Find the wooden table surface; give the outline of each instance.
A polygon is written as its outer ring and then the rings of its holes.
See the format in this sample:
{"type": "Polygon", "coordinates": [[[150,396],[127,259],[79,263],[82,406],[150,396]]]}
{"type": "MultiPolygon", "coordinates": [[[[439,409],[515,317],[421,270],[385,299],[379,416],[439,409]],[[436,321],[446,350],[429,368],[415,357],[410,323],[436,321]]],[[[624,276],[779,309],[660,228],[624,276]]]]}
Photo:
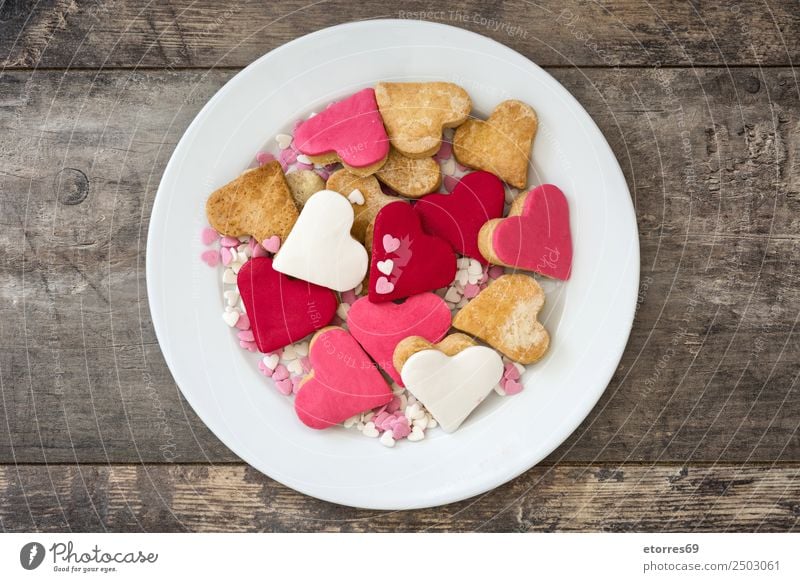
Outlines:
{"type": "Polygon", "coordinates": [[[800,10],[795,0],[688,2],[661,0],[458,2],[353,2],[164,0],[6,1],[0,7],[0,130],[0,242],[0,526],[2,530],[145,531],[541,531],[786,531],[797,527],[800,514],[800,335],[796,329],[800,307],[800,84],[792,63],[800,63],[800,10]],[[251,60],[294,38],[339,22],[380,17],[425,18],[464,27],[504,42],[547,69],[581,101],[608,139],[625,173],[636,209],[641,243],[641,287],[634,329],[616,375],[596,408],[568,440],[537,467],[508,484],[477,498],[435,509],[406,512],[362,511],[321,502],[288,490],[242,463],[207,430],[181,396],[159,351],[148,309],[144,271],[148,218],[163,169],[183,131],[209,97],[251,60]]]}

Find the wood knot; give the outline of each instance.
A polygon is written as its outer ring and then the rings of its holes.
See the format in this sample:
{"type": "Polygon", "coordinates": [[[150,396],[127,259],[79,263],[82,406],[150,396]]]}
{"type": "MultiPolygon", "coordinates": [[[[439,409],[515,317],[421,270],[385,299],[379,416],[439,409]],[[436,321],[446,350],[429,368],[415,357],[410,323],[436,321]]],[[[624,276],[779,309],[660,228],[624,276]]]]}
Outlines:
{"type": "Polygon", "coordinates": [[[84,172],[80,170],[72,168],[64,168],[55,176],[54,183],[54,187],[56,198],[61,204],[70,206],[82,203],[87,197],[89,193],[89,182],[88,178],[84,172]]]}

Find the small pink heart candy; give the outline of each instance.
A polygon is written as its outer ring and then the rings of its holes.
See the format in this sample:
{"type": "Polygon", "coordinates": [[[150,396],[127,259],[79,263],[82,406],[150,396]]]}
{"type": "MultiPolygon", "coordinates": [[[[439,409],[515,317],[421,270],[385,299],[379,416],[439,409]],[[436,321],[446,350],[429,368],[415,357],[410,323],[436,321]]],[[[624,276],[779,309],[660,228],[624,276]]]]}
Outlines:
{"type": "Polygon", "coordinates": [[[520,393],[524,387],[516,380],[511,380],[509,379],[504,381],[503,388],[507,395],[514,395],[520,393]]]}
{"type": "Polygon", "coordinates": [[[261,151],[256,154],[256,160],[260,167],[270,162],[275,160],[274,155],[268,152],[261,151]]]}
{"type": "Polygon", "coordinates": [[[219,235],[216,230],[210,227],[205,227],[201,232],[201,240],[205,245],[209,245],[213,243],[219,239],[219,235]]]}
{"type": "Polygon", "coordinates": [[[387,294],[391,293],[394,289],[394,284],[388,281],[386,277],[380,276],[376,283],[376,292],[380,294],[387,294]]]}
{"type": "Polygon", "coordinates": [[[388,253],[395,252],[400,246],[400,241],[398,238],[394,237],[389,234],[385,234],[383,238],[383,244],[384,250],[388,253]]]}
{"type": "Polygon", "coordinates": [[[228,266],[232,261],[232,255],[228,247],[223,247],[220,249],[220,253],[222,260],[223,265],[228,266]]]}
{"type": "Polygon", "coordinates": [[[218,251],[214,250],[208,250],[201,253],[201,258],[205,263],[211,267],[214,267],[218,265],[220,259],[220,255],[218,251]]]}
{"type": "Polygon", "coordinates": [[[257,244],[253,247],[252,252],[252,257],[255,258],[264,257],[268,256],[268,254],[266,250],[261,244],[257,244]]]}
{"type": "Polygon", "coordinates": [[[518,368],[511,362],[505,363],[505,368],[503,378],[510,380],[517,380],[521,377],[518,368]]]}
{"type": "Polygon", "coordinates": [[[443,183],[445,188],[448,192],[452,192],[457,185],[459,181],[458,179],[452,176],[445,175],[443,178],[443,183]]]}
{"type": "Polygon", "coordinates": [[[278,389],[280,393],[287,396],[291,394],[293,390],[293,384],[291,380],[287,378],[288,379],[277,380],[275,383],[276,388],[278,389]]]}
{"type": "Polygon", "coordinates": [[[280,248],[281,244],[281,240],[276,234],[266,239],[262,243],[263,248],[270,253],[277,253],[280,248]]]}

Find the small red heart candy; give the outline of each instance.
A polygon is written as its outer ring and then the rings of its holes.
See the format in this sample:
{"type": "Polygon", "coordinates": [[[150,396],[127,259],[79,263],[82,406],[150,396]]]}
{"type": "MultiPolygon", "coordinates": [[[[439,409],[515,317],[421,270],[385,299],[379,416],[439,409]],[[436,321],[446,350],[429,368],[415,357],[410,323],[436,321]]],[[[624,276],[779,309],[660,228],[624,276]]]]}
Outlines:
{"type": "Polygon", "coordinates": [[[329,324],[334,318],[338,303],[335,293],[329,289],[297,279],[292,279],[272,269],[273,259],[266,257],[249,259],[240,269],[237,279],[237,285],[242,298],[258,349],[265,354],[286,346],[329,324]]]}

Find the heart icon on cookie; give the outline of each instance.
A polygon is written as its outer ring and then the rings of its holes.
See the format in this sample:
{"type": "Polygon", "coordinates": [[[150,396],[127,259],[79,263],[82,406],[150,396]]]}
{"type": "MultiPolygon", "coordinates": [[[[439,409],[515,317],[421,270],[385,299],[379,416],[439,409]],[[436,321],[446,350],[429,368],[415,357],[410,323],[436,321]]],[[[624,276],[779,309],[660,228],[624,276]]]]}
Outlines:
{"type": "Polygon", "coordinates": [[[419,217],[412,206],[408,204],[389,204],[381,209],[376,217],[373,228],[372,260],[370,270],[370,279],[369,299],[374,302],[383,302],[407,297],[447,286],[454,280],[456,269],[456,257],[448,242],[436,236],[426,234],[422,229],[419,217]],[[392,260],[391,276],[383,274],[379,265],[386,265],[385,260],[392,260]]]}
{"type": "Polygon", "coordinates": [[[321,330],[314,335],[310,344],[308,357],[314,370],[302,380],[295,401],[295,412],[302,422],[311,428],[323,429],[342,422],[354,415],[389,403],[393,399],[393,394],[380,372],[355,339],[342,327],[328,327],[321,330]]]}
{"type": "Polygon", "coordinates": [[[299,125],[295,132],[294,141],[299,151],[317,163],[328,163],[340,161],[353,172],[362,176],[370,175],[382,166],[389,152],[389,141],[376,101],[374,89],[368,88],[330,106],[299,125]]]}
{"type": "Polygon", "coordinates": [[[237,286],[243,301],[258,349],[265,354],[286,346],[301,339],[330,323],[335,315],[337,306],[337,298],[331,290],[299,280],[294,280],[274,270],[272,258],[262,257],[249,260],[241,268],[237,277],[237,286]]]}
{"type": "Polygon", "coordinates": [[[451,313],[444,300],[433,293],[422,293],[408,298],[405,302],[398,304],[392,302],[374,303],[365,297],[360,298],[349,308],[347,323],[351,333],[378,365],[382,368],[397,382],[402,385],[400,374],[395,368],[392,360],[395,348],[400,341],[410,336],[419,336],[431,342],[436,342],[442,339],[451,326],[451,313]]]}
{"type": "Polygon", "coordinates": [[[503,376],[504,366],[500,355],[490,348],[478,345],[466,335],[457,333],[448,336],[438,344],[433,345],[420,337],[409,337],[398,344],[394,356],[394,366],[401,371],[402,379],[408,391],[418,399],[437,421],[445,432],[454,432],[469,415],[496,386],[503,376]]]}
{"type": "Polygon", "coordinates": [[[479,171],[470,173],[461,179],[450,194],[430,194],[420,199],[414,207],[422,222],[423,229],[430,234],[443,238],[460,254],[474,258],[484,264],[488,261],[481,255],[478,245],[478,234],[482,226],[489,220],[501,217],[503,212],[505,191],[502,182],[495,176],[487,172],[479,171]]]}
{"type": "Polygon", "coordinates": [[[491,172],[509,184],[519,189],[527,187],[527,174],[533,141],[538,128],[538,119],[534,109],[518,100],[507,100],[497,106],[486,121],[471,119],[462,124],[455,132],[453,143],[453,151],[457,161],[463,165],[476,169],[491,172]]]}
{"type": "Polygon", "coordinates": [[[567,280],[571,272],[573,252],[571,238],[568,203],[562,191],[554,185],[546,184],[532,190],[514,201],[507,217],[488,221],[480,230],[478,241],[481,253],[492,263],[532,271],[560,280],[567,280]]]}
{"type": "Polygon", "coordinates": [[[350,235],[355,215],[351,204],[345,197],[334,191],[323,190],[313,195],[306,203],[296,223],[275,257],[274,268],[281,273],[341,292],[354,289],[363,279],[368,267],[368,256],[365,248],[350,235]]]}
{"type": "Polygon", "coordinates": [[[455,84],[443,82],[415,83],[391,83],[383,82],[376,85],[375,94],[383,121],[392,144],[401,154],[411,158],[424,158],[434,155],[440,148],[443,128],[457,127],[467,119],[472,107],[471,99],[464,89],[455,84]]]}

